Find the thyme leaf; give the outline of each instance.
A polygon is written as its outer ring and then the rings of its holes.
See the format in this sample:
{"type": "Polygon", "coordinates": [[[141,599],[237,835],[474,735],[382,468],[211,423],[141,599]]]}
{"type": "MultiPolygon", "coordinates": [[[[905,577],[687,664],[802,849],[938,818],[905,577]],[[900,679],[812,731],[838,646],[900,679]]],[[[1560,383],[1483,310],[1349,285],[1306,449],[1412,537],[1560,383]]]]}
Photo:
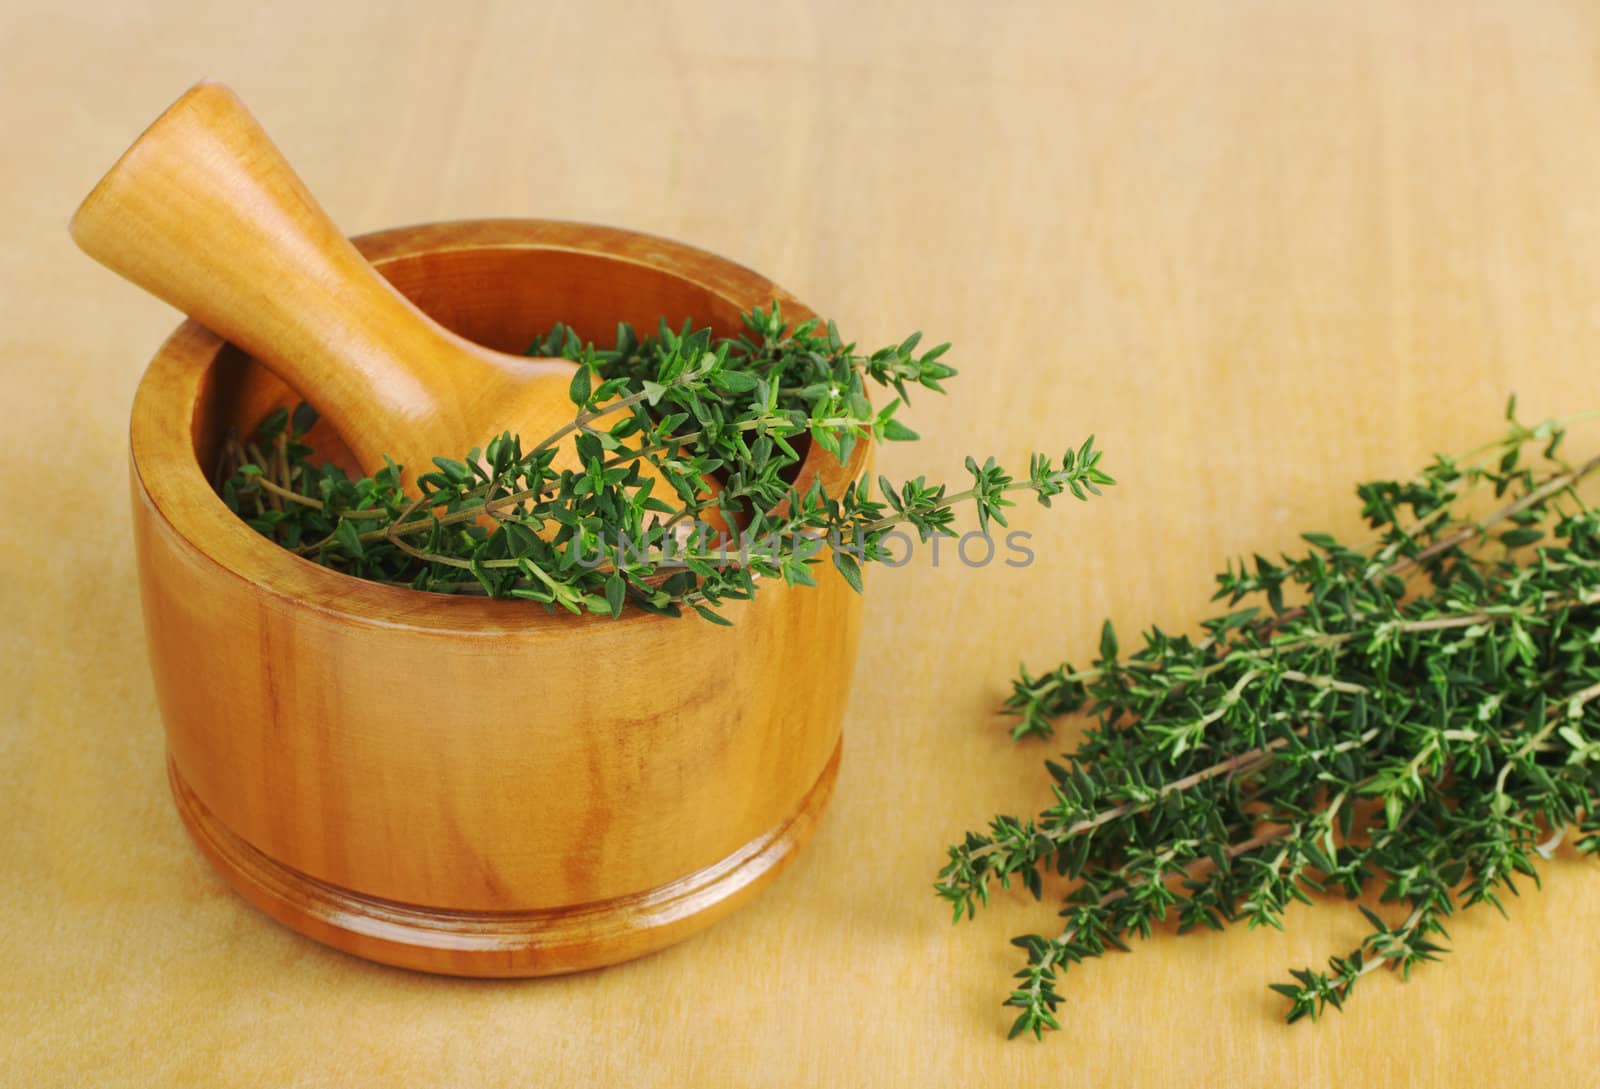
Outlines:
{"type": "Polygon", "coordinates": [[[1017,882],[1040,898],[1047,878],[1067,879],[1058,928],[1016,939],[1027,958],[1005,1003],[1018,1010],[1012,1036],[1059,1028],[1059,978],[1073,966],[1150,934],[1171,917],[1180,932],[1235,924],[1279,926],[1290,901],[1376,899],[1378,910],[1358,905],[1371,931],[1357,947],[1273,984],[1290,1022],[1341,1009],[1361,981],[1381,967],[1408,972],[1443,955],[1452,913],[1485,902],[1499,909],[1575,826],[1578,852],[1600,853],[1600,518],[1577,490],[1600,466],[1600,457],[1573,465],[1562,459],[1563,422],[1520,423],[1512,401],[1503,438],[1462,458],[1438,456],[1411,480],[1363,482],[1355,491],[1374,538],[1361,546],[1309,531],[1300,552],[1229,563],[1216,579],[1220,610],[1193,637],[1152,628],[1128,654],[1109,621],[1088,669],[1066,663],[1039,675],[1021,669],[1006,703],[1016,738],[1050,738],[1061,716],[1085,714],[1094,720],[1071,751],[1046,763],[1054,803],[1029,820],[1002,814],[950,847],[934,887],[958,922],[988,902],[990,888],[1017,882]]]}
{"type": "Polygon", "coordinates": [[[305,438],[317,419],[309,405],[272,413],[247,443],[233,438],[225,446],[219,491],[225,503],[257,531],[310,560],[351,575],[422,590],[527,599],[552,610],[620,616],[628,607],[725,623],[724,603],[754,596],[764,578],[812,586],[814,566],[828,561],[859,591],[864,565],[894,557],[894,538],[953,536],[957,506],[971,504],[981,529],[1002,524],[1018,493],[1032,493],[1043,504],[1064,493],[1085,501],[1113,483],[1091,438],[1058,458],[1033,454],[1026,475],[1014,475],[991,459],[967,461],[972,486],[954,491],[920,477],[898,483],[864,477],[831,495],[817,482],[797,484],[797,470],[813,444],[844,463],[861,441],[912,441],[918,436],[896,416],[914,387],[936,391],[957,372],[942,360],[948,344],[918,353],[919,334],[871,353],[858,353],[830,321],[789,324],[777,304],[745,313],[740,336],[718,339],[707,329],[660,325],[650,337],[619,324],[613,347],[600,349],[559,324],[534,342],[527,354],[565,357],[578,365],[570,384],[573,419],[530,445],[507,432],[456,458],[439,456],[408,495],[400,486],[402,467],[390,462],[371,477],[353,479],[335,464],[319,461],[305,438]],[[866,394],[870,386],[888,387],[898,395],[876,409],[866,394]],[[574,449],[582,469],[554,469],[557,451],[574,449]]]}

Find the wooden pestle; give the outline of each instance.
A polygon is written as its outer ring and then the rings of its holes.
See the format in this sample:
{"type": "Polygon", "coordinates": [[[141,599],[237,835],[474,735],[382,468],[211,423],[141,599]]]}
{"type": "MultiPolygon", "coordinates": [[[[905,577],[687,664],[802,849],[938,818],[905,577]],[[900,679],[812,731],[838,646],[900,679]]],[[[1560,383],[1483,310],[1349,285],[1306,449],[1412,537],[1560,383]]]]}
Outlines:
{"type": "MultiPolygon", "coordinates": [[[[71,233],[84,252],[255,356],[313,404],[335,427],[364,471],[381,470],[385,454],[404,466],[404,483],[432,469],[432,456],[458,458],[505,430],[522,436],[525,449],[572,421],[577,411],[567,393],[575,366],[568,361],[512,356],[474,344],[432,321],[377,273],[333,223],[239,99],[223,84],[203,81],[187,92],[144,132],[86,198],[71,221],[71,233]]],[[[579,468],[569,445],[557,459],[556,467],[579,468]]],[[[671,495],[665,481],[658,481],[656,495],[671,495]]],[[[648,462],[640,462],[641,473],[659,476],[648,462]]]]}

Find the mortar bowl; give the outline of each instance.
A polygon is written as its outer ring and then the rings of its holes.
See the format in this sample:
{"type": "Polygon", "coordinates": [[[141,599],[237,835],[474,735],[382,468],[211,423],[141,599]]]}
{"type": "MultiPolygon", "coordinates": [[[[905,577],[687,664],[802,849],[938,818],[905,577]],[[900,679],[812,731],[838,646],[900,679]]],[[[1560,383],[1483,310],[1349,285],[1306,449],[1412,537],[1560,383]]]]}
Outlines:
{"type": "MultiPolygon", "coordinates": [[[[187,831],[222,876],[245,898],[297,932],[354,955],[405,968],[464,976],[536,976],[587,969],[643,955],[685,938],[755,896],[809,838],[826,806],[838,770],[841,724],[859,631],[861,600],[827,563],[816,566],[816,588],[767,581],[752,600],[729,604],[730,627],[628,611],[619,619],[551,613],[531,602],[428,593],[362,581],[316,565],[261,537],[223,505],[210,478],[229,429],[245,435],[273,408],[316,398],[316,390],[293,391],[243,353],[191,321],[179,327],[152,360],[137,391],[131,425],[133,511],[146,633],[169,754],[170,786],[187,831]]],[[[558,320],[597,343],[608,343],[619,320],[652,331],[660,317],[737,334],[740,312],[778,299],[792,322],[812,312],[758,274],[689,246],[620,230],[546,221],[484,220],[388,230],[356,240],[361,250],[400,291],[446,327],[490,347],[517,353],[558,320]]],[[[845,465],[813,445],[799,469],[801,486],[818,477],[836,494],[865,467],[864,441],[845,465]]],[[[341,459],[339,438],[321,424],[310,439],[324,456],[341,459]]]]}

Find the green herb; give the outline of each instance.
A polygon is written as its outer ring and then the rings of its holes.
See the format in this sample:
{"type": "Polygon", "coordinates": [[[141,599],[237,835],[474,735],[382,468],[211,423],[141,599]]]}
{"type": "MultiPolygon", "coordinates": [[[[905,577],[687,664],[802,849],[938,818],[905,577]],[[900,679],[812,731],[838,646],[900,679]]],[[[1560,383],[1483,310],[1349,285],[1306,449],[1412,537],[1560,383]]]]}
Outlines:
{"type": "Polygon", "coordinates": [[[1372,931],[1358,947],[1271,987],[1286,998],[1289,1022],[1342,1007],[1361,981],[1381,966],[1409,970],[1445,952],[1446,921],[1459,907],[1502,902],[1576,826],[1578,851],[1600,851],[1600,517],[1574,490],[1600,460],[1572,465],[1561,459],[1562,425],[1517,423],[1512,401],[1505,438],[1463,458],[1438,457],[1413,480],[1364,483],[1356,491],[1377,540],[1354,548],[1320,532],[1304,534],[1307,551],[1273,561],[1259,555],[1216,576],[1227,611],[1205,621],[1201,639],[1152,629],[1129,655],[1107,622],[1092,668],[1020,674],[1006,708],[1017,715],[1014,737],[1049,737],[1056,717],[1087,710],[1097,721],[1061,762],[1046,761],[1054,803],[1030,821],[1003,815],[951,848],[935,887],[961,920],[987,901],[991,884],[1017,881],[1040,898],[1047,878],[1069,880],[1058,930],[1016,938],[1028,959],[1006,1004],[1020,1009],[1010,1035],[1058,1028],[1058,977],[1076,963],[1150,935],[1155,924],[1174,915],[1180,932],[1238,922],[1279,926],[1286,904],[1325,892],[1353,899],[1377,893],[1377,910],[1360,907],[1372,931]],[[1468,512],[1478,498],[1499,507],[1476,520],[1468,512]]]}
{"type": "Polygon", "coordinates": [[[808,586],[825,555],[858,591],[863,564],[897,556],[892,545],[939,536],[954,535],[954,507],[971,502],[981,528],[1001,524],[1016,492],[1031,492],[1044,505],[1065,492],[1083,500],[1111,482],[1090,439],[1056,460],[1036,453],[1020,478],[989,460],[967,459],[972,486],[955,492],[919,477],[899,484],[863,478],[832,496],[817,482],[798,488],[793,481],[811,443],[845,462],[860,440],[905,441],[918,437],[895,416],[914,387],[938,392],[955,371],[941,361],[948,344],[917,354],[920,335],[863,356],[830,323],[806,321],[789,328],[776,303],[744,315],[744,333],[736,339],[715,339],[709,330],[660,328],[647,339],[621,324],[614,347],[600,351],[560,325],[529,348],[529,355],[563,356],[579,364],[568,392],[575,408],[572,422],[530,446],[506,433],[456,460],[438,456],[412,496],[400,488],[401,467],[391,464],[370,478],[352,480],[334,464],[318,464],[304,438],[316,415],[305,405],[269,416],[250,443],[229,442],[219,491],[227,504],[259,531],[309,559],[356,576],[426,590],[524,598],[571,611],[620,615],[627,605],[671,616],[688,609],[713,622],[726,623],[721,604],[754,595],[763,577],[808,586]],[[574,446],[583,470],[555,470],[551,463],[566,442],[574,446]],[[866,396],[869,382],[898,395],[876,410],[866,396]],[[737,540],[720,539],[708,528],[717,523],[740,527],[737,540]],[[655,467],[667,488],[639,472],[642,461],[655,467]]]}

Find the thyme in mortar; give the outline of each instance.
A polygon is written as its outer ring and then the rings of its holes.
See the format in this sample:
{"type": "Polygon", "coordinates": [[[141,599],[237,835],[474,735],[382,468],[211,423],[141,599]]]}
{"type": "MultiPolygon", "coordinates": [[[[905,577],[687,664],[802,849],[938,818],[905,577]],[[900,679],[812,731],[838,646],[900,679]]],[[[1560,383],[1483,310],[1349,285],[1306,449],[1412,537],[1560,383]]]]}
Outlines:
{"type": "Polygon", "coordinates": [[[1230,566],[1216,580],[1228,610],[1204,622],[1202,639],[1153,630],[1126,656],[1109,621],[1090,669],[1065,665],[1037,677],[1023,670],[1005,707],[1017,716],[1013,737],[1050,737],[1056,717],[1087,710],[1097,720],[1062,762],[1046,761],[1054,803],[1030,820],[1001,815],[951,848],[935,887],[959,920],[987,901],[990,885],[1019,882],[1039,898],[1050,873],[1071,880],[1057,930],[1015,938],[1027,959],[1005,1004],[1019,1009],[1010,1035],[1058,1028],[1059,974],[1176,918],[1178,932],[1238,922],[1279,926],[1287,903],[1326,891],[1354,899],[1376,889],[1382,911],[1360,908],[1372,930],[1357,948],[1277,984],[1290,1022],[1341,1007],[1361,981],[1380,966],[1409,970],[1445,952],[1446,921],[1457,908],[1502,901],[1575,828],[1579,852],[1600,852],[1600,514],[1579,497],[1574,485],[1600,467],[1600,457],[1574,465],[1561,458],[1561,424],[1520,425],[1511,402],[1505,438],[1462,459],[1439,456],[1412,481],[1374,481],[1357,487],[1362,513],[1378,534],[1372,544],[1355,548],[1323,533],[1305,533],[1306,552],[1230,566]],[[1490,490],[1500,506],[1484,518],[1471,517],[1469,496],[1490,490]]]}
{"type": "Polygon", "coordinates": [[[661,326],[648,338],[621,324],[613,348],[600,350],[559,325],[529,348],[528,355],[563,356],[578,364],[569,391],[575,412],[570,424],[526,447],[518,436],[503,434],[458,460],[436,456],[433,471],[417,476],[418,494],[405,494],[395,464],[356,481],[334,464],[316,464],[304,437],[317,418],[309,405],[272,414],[248,443],[229,441],[219,490],[224,501],[256,530],[307,558],[358,577],[425,590],[530,599],[554,608],[619,616],[626,605],[675,616],[685,608],[723,624],[722,603],[753,596],[762,577],[814,585],[811,569],[825,554],[854,588],[861,589],[861,564],[891,558],[916,536],[953,535],[954,507],[971,502],[980,528],[1001,524],[1016,492],[1031,492],[1042,505],[1067,492],[1082,501],[1111,483],[1091,438],[1057,459],[1034,453],[1025,475],[1012,475],[992,459],[965,461],[972,486],[955,492],[920,477],[898,484],[864,477],[836,496],[792,481],[810,443],[845,461],[859,440],[908,441],[918,437],[895,416],[914,386],[938,392],[955,371],[941,361],[948,344],[917,354],[920,334],[866,355],[842,340],[834,324],[808,320],[790,328],[777,304],[745,314],[739,337],[715,339],[710,330],[661,326]],[[704,529],[685,533],[711,517],[742,530],[732,546],[704,529]],[[563,442],[574,444],[583,470],[555,470],[552,461],[563,442]],[[869,382],[897,394],[877,410],[865,396],[869,382]],[[653,464],[672,491],[665,495],[638,467],[653,464]]]}

